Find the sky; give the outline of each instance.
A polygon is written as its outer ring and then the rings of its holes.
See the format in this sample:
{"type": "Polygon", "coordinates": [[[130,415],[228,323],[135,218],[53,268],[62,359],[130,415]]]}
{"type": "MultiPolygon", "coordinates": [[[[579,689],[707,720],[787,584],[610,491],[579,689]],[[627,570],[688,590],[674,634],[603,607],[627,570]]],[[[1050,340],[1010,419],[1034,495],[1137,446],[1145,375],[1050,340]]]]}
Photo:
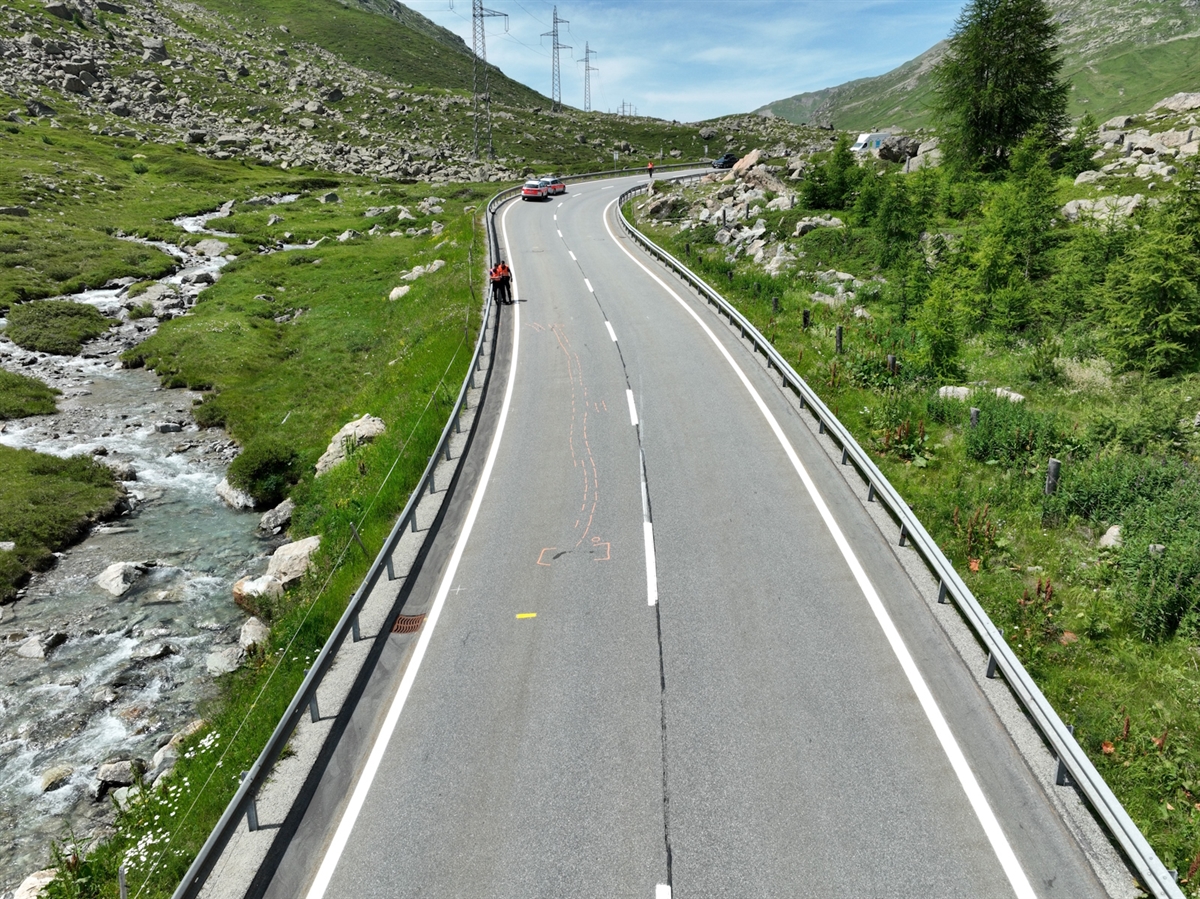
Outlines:
{"type": "MultiPolygon", "coordinates": [[[[859,78],[882,74],[922,53],[949,34],[965,0],[565,0],[557,3],[558,16],[570,23],[560,26],[559,43],[572,46],[560,51],[562,102],[568,106],[584,107],[584,44],[593,50],[592,108],[616,112],[624,101],[636,108],[637,114],[689,122],[753,110],[769,102],[859,78]]],[[[552,67],[549,32],[555,3],[550,0],[484,0],[485,7],[508,16],[486,18],[486,58],[510,77],[550,96],[552,67]]],[[[461,36],[470,48],[472,41],[471,0],[405,0],[406,5],[461,36]]]]}

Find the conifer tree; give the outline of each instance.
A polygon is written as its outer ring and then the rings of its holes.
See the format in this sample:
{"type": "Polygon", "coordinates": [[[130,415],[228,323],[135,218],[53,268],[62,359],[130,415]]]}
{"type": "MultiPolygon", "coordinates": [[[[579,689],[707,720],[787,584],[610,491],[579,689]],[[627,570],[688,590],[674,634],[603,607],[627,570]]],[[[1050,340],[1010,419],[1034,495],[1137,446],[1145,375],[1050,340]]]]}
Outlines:
{"type": "Polygon", "coordinates": [[[936,87],[934,113],[946,161],[954,170],[991,172],[1006,169],[1011,150],[1029,133],[1040,126],[1049,140],[1056,140],[1066,124],[1067,84],[1058,79],[1062,64],[1056,40],[1057,26],[1052,20],[1045,0],[970,0],[957,21],[946,53],[933,72],[936,87]]]}

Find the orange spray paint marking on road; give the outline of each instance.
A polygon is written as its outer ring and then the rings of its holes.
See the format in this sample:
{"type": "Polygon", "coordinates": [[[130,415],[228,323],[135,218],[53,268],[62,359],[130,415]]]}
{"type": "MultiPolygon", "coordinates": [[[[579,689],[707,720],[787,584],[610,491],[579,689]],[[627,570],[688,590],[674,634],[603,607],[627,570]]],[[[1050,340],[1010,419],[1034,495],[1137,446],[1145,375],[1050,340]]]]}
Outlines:
{"type": "Polygon", "coordinates": [[[557,547],[546,547],[541,550],[536,564],[545,567],[551,567],[550,562],[542,561],[546,552],[554,551],[557,547]]]}

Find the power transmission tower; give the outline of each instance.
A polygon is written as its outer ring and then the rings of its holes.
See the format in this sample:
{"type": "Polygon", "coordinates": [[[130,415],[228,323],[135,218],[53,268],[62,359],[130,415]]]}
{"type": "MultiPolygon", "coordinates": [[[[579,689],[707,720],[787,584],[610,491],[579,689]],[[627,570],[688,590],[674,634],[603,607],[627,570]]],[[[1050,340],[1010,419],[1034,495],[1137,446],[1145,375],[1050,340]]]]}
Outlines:
{"type": "Polygon", "coordinates": [[[571,49],[570,45],[560,44],[558,25],[563,24],[569,24],[568,20],[560,19],[557,15],[557,7],[553,6],[552,27],[550,32],[542,33],[542,37],[550,36],[552,40],[552,111],[556,112],[561,111],[561,87],[559,53],[559,49],[571,49]]]}
{"type": "Polygon", "coordinates": [[[585,67],[584,104],[584,112],[591,111],[590,71],[599,71],[599,69],[590,65],[590,58],[595,55],[595,51],[591,51],[588,42],[585,41],[585,57],[582,61],[585,67]]]}
{"type": "Polygon", "coordinates": [[[473,108],[474,154],[477,158],[480,154],[480,107],[482,102],[486,123],[487,153],[489,157],[495,156],[492,138],[492,123],[490,110],[489,69],[486,60],[485,31],[485,18],[503,16],[505,20],[505,31],[508,29],[508,14],[484,8],[482,0],[472,0],[473,44],[474,53],[473,68],[473,108]],[[479,86],[482,67],[482,92],[479,86]]]}

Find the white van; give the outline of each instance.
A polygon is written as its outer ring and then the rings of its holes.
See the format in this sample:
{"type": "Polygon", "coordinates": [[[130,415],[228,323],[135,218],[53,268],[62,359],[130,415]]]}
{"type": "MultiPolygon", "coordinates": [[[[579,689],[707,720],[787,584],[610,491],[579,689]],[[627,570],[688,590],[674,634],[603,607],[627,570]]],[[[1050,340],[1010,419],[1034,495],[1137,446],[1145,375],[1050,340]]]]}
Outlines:
{"type": "Polygon", "coordinates": [[[851,150],[855,152],[877,152],[883,141],[892,135],[887,132],[881,132],[877,133],[861,133],[856,142],[852,145],[851,150]]]}

